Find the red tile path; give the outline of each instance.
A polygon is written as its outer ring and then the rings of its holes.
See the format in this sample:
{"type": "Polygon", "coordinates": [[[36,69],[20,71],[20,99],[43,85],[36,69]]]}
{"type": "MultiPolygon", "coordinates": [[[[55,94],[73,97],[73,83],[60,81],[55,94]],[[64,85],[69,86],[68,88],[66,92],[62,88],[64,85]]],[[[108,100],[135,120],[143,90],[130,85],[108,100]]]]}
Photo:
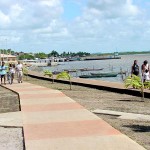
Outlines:
{"type": "Polygon", "coordinates": [[[71,99],[67,98],[62,92],[45,88],[40,86],[35,85],[28,83],[24,82],[20,84],[5,85],[6,87],[19,93],[20,97],[20,102],[23,120],[23,126],[26,150],[145,150],[144,148],[135,142],[112,127],[107,123],[100,118],[93,114],[87,110],[82,106],[71,99]]]}
{"type": "Polygon", "coordinates": [[[53,104],[49,104],[43,105],[45,104],[41,105],[29,105],[31,106],[26,105],[24,106],[23,104],[22,108],[22,111],[30,112],[41,111],[56,111],[54,110],[58,111],[65,110],[80,109],[83,109],[83,106],[82,106],[77,103],[74,103],[70,102],[72,103],[67,103],[53,104]]]}

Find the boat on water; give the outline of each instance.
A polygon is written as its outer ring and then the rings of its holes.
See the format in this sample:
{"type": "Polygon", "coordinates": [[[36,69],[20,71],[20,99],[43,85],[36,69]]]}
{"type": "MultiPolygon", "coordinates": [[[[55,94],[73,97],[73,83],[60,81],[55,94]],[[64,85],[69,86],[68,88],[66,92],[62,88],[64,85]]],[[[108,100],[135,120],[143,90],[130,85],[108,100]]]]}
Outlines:
{"type": "Polygon", "coordinates": [[[54,75],[56,75],[62,72],[60,71],[53,71],[52,74],[54,75]]]}
{"type": "Polygon", "coordinates": [[[100,73],[102,72],[94,73],[89,73],[92,75],[100,75],[103,74],[101,75],[110,74],[114,74],[112,75],[117,74],[126,74],[128,72],[126,71],[121,71],[119,72],[106,73],[100,73]]]}
{"type": "Polygon", "coordinates": [[[116,72],[110,72],[106,73],[90,73],[91,75],[95,75],[108,76],[117,76],[119,74],[116,72]]]}
{"type": "Polygon", "coordinates": [[[78,76],[81,78],[95,78],[108,77],[115,77],[119,74],[117,73],[112,73],[114,72],[110,73],[92,73],[89,75],[82,75],[78,76]]]}
{"type": "Polygon", "coordinates": [[[69,72],[73,72],[82,71],[80,72],[87,71],[99,71],[105,69],[103,68],[84,68],[80,69],[73,69],[67,70],[69,69],[65,69],[63,70],[69,72]]]}
{"type": "Polygon", "coordinates": [[[69,73],[73,72],[77,72],[79,70],[75,69],[69,69],[71,70],[67,69],[65,69],[63,70],[69,73]]]}
{"type": "Polygon", "coordinates": [[[99,69],[93,68],[82,68],[84,69],[79,69],[79,71],[99,71],[105,69],[103,68],[97,68],[99,69]]]}

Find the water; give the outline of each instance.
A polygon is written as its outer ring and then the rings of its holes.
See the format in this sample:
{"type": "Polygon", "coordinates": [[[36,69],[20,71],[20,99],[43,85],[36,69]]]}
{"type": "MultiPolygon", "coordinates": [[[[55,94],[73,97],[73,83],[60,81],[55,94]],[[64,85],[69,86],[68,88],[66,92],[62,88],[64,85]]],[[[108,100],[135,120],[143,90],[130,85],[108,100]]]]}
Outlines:
{"type": "MultiPolygon", "coordinates": [[[[93,72],[120,72],[120,68],[122,68],[123,71],[127,71],[127,72],[131,73],[131,66],[133,65],[133,61],[136,60],[138,60],[138,63],[141,68],[141,66],[144,60],[148,60],[150,63],[150,54],[143,55],[139,54],[141,55],[125,55],[121,56],[121,59],[117,59],[103,60],[99,60],[85,61],[81,61],[63,62],[58,64],[60,65],[56,66],[50,67],[45,67],[42,69],[48,69],[52,71],[63,71],[65,69],[74,69],[89,68],[91,69],[94,68],[96,69],[103,68],[105,69],[101,71],[92,71],[93,72]]],[[[94,79],[99,80],[103,80],[117,82],[123,82],[121,74],[116,77],[102,78],[91,78],[94,79]]],[[[90,74],[91,71],[90,71],[86,72],[88,71],[84,72],[70,73],[72,76],[76,77],[82,74],[90,74]]]]}

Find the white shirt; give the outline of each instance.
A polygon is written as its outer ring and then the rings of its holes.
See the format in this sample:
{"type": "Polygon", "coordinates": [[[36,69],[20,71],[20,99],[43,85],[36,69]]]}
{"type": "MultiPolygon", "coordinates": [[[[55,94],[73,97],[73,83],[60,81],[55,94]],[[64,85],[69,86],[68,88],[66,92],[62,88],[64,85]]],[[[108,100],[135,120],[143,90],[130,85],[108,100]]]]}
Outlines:
{"type": "Polygon", "coordinates": [[[15,75],[15,68],[11,67],[10,69],[10,73],[14,73],[15,75]]]}
{"type": "Polygon", "coordinates": [[[16,71],[22,71],[23,67],[22,64],[17,64],[16,69],[16,71]]]}
{"type": "Polygon", "coordinates": [[[149,65],[147,64],[146,63],[145,69],[148,70],[149,69],[149,65]]]}
{"type": "Polygon", "coordinates": [[[145,71],[143,77],[146,81],[149,80],[150,80],[150,76],[149,72],[146,73],[145,71]]]}

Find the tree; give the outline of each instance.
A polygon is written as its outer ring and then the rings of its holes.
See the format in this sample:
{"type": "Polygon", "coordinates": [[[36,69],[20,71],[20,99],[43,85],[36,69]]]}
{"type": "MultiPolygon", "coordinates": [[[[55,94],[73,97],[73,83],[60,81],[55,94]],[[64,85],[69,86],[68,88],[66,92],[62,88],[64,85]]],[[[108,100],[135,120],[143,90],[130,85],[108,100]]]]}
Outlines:
{"type": "Polygon", "coordinates": [[[65,71],[64,71],[60,73],[59,73],[56,78],[59,79],[60,79],[60,78],[69,80],[70,84],[70,90],[72,90],[72,86],[71,77],[69,73],[65,71]]]}
{"type": "Polygon", "coordinates": [[[8,49],[7,52],[8,55],[12,54],[11,53],[11,49],[8,49]]]}
{"type": "Polygon", "coordinates": [[[55,57],[59,56],[59,53],[57,51],[53,50],[52,52],[48,54],[48,57],[52,57],[51,56],[55,57]]]}
{"type": "Polygon", "coordinates": [[[80,56],[78,57],[89,56],[90,54],[91,53],[83,52],[76,52],[78,53],[70,52],[64,52],[60,55],[66,57],[73,57],[80,56]]]}
{"type": "Polygon", "coordinates": [[[61,56],[66,57],[67,55],[68,54],[64,51],[61,55],[61,56]]]}
{"type": "Polygon", "coordinates": [[[47,54],[46,54],[42,52],[38,53],[36,53],[35,56],[37,58],[43,59],[47,58],[47,54]]]}
{"type": "Polygon", "coordinates": [[[24,54],[22,55],[21,55],[17,58],[20,60],[24,60],[25,59],[30,60],[35,59],[34,56],[33,56],[29,54],[24,54]]]}
{"type": "Polygon", "coordinates": [[[54,83],[54,79],[53,74],[52,72],[48,70],[44,70],[44,76],[47,76],[51,78],[52,76],[52,83],[54,83]]]}
{"type": "Polygon", "coordinates": [[[15,53],[12,49],[11,54],[12,55],[16,54],[15,53]]]}

